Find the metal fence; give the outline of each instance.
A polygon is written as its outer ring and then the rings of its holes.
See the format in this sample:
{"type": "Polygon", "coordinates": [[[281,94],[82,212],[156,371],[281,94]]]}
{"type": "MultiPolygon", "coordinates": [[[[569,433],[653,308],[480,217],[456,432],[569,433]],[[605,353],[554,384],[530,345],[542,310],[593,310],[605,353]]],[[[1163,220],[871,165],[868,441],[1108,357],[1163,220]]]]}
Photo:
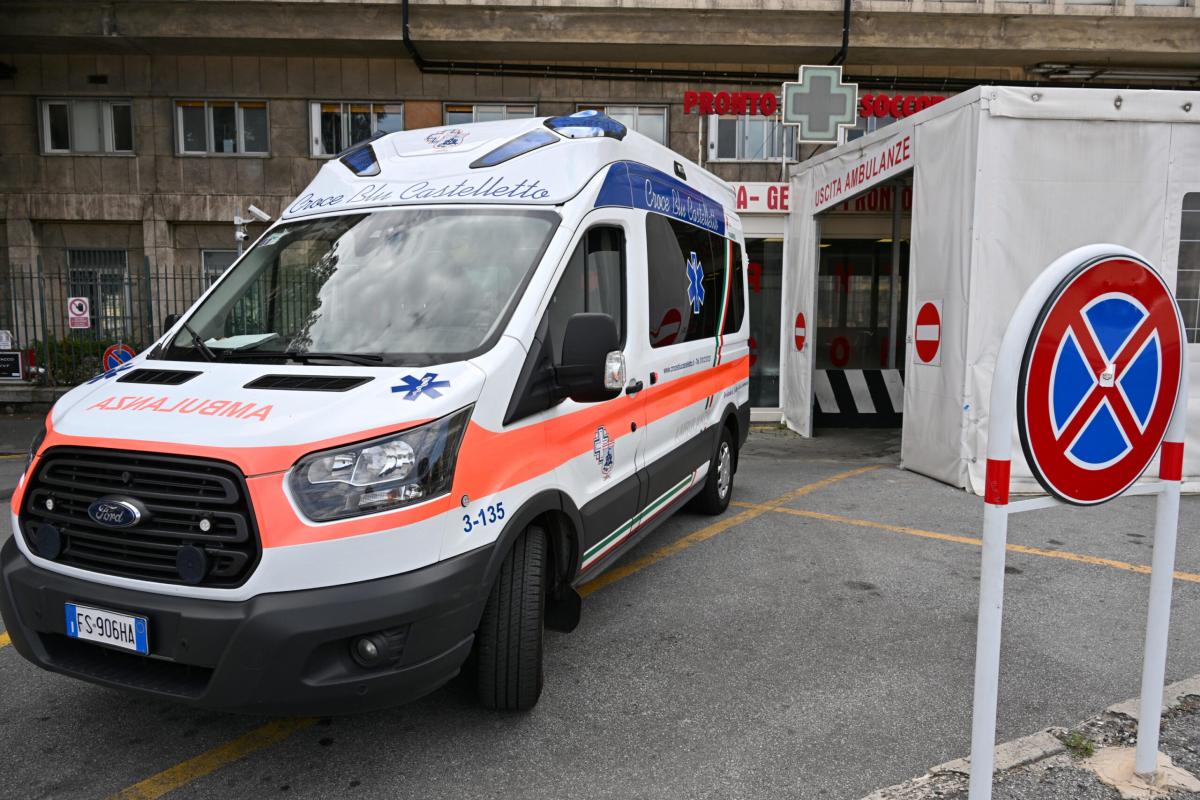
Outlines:
{"type": "Polygon", "coordinates": [[[47,270],[40,257],[35,265],[12,266],[0,279],[0,329],[12,332],[12,347],[21,353],[26,379],[45,385],[66,386],[77,384],[103,371],[102,356],[110,345],[124,343],[138,353],[163,333],[167,316],[185,311],[205,290],[213,278],[198,267],[177,268],[169,273],[154,271],[148,257],[139,264],[127,264],[126,251],[69,251],[58,267],[47,270]],[[87,314],[73,315],[68,307],[69,298],[87,298],[87,314]]]}

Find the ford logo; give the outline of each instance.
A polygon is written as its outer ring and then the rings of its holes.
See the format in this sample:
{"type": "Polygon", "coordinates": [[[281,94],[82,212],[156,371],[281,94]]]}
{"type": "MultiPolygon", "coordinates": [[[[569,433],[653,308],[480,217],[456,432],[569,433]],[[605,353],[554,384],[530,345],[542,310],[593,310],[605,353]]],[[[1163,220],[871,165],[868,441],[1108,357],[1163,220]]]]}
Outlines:
{"type": "Polygon", "coordinates": [[[131,499],[111,497],[105,497],[97,500],[88,507],[88,516],[96,523],[107,527],[122,528],[132,527],[140,522],[146,515],[145,507],[131,499]]]}

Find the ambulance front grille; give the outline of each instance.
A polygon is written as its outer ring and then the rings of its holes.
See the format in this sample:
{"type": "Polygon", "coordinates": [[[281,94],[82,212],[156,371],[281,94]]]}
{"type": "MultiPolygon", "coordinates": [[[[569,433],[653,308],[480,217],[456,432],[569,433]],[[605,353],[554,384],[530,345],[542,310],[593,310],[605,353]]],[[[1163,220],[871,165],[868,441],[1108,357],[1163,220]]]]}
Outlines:
{"type": "Polygon", "coordinates": [[[33,552],[61,563],[92,571],[157,582],[227,588],[242,585],[259,561],[261,547],[243,475],[235,466],[221,461],[102,449],[65,447],[48,449],[29,484],[20,515],[21,531],[33,552]],[[96,501],[108,497],[132,500],[149,512],[135,525],[123,528],[100,525],[89,514],[89,507],[96,501]],[[178,556],[185,547],[192,556],[201,549],[207,567],[198,583],[181,575],[178,556]]]}

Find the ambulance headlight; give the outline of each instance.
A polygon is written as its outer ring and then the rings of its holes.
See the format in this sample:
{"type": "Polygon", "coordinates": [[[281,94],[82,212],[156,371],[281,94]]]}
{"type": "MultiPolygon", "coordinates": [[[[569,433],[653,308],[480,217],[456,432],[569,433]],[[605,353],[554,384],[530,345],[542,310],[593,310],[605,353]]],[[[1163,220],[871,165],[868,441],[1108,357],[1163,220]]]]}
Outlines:
{"type": "Polygon", "coordinates": [[[390,510],[442,495],[450,491],[459,447],[471,412],[470,407],[437,420],[390,436],[305,456],[292,469],[288,477],[292,493],[303,514],[314,521],[326,521],[390,510]]]}

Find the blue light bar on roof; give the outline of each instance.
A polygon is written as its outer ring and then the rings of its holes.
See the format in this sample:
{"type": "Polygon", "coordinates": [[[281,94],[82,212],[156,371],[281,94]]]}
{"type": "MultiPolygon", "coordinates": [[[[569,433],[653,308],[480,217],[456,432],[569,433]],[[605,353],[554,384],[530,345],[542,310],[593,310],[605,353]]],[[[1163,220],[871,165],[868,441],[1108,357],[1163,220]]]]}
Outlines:
{"type": "Polygon", "coordinates": [[[565,137],[573,139],[606,137],[622,140],[627,132],[627,128],[621,123],[596,110],[585,110],[566,116],[551,118],[544,123],[547,127],[565,137]]]}
{"type": "Polygon", "coordinates": [[[545,130],[539,129],[525,133],[503,144],[477,159],[470,164],[470,168],[492,167],[547,145],[560,141],[559,137],[545,130]]]}
{"type": "Polygon", "coordinates": [[[368,142],[350,150],[340,157],[340,161],[359,177],[368,177],[378,175],[380,171],[380,166],[373,148],[368,142]]]}

